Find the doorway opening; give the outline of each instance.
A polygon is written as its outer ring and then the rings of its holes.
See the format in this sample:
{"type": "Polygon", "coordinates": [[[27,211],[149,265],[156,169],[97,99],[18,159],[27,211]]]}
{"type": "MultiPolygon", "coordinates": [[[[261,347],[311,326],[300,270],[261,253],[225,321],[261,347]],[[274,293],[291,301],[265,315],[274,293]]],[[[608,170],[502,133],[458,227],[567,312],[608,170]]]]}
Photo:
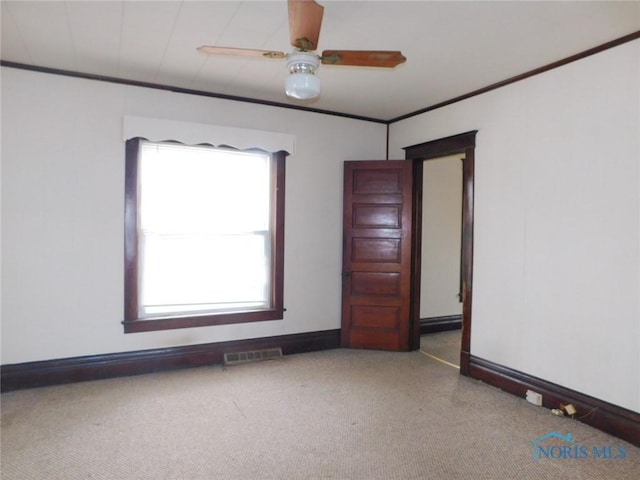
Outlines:
{"type": "Polygon", "coordinates": [[[461,314],[460,371],[462,375],[469,376],[470,358],[473,266],[473,207],[475,138],[477,131],[473,131],[404,148],[406,159],[412,160],[414,176],[412,252],[412,291],[411,314],[411,347],[416,350],[420,348],[421,333],[420,310],[422,266],[423,183],[425,162],[453,155],[459,155],[462,159],[462,205],[460,293],[462,304],[461,314]]]}
{"type": "Polygon", "coordinates": [[[461,261],[462,227],[462,175],[464,154],[447,156],[423,161],[422,202],[422,242],[420,246],[421,266],[419,310],[420,332],[421,336],[420,351],[424,355],[442,363],[459,369],[459,361],[461,346],[462,302],[461,261]]]}

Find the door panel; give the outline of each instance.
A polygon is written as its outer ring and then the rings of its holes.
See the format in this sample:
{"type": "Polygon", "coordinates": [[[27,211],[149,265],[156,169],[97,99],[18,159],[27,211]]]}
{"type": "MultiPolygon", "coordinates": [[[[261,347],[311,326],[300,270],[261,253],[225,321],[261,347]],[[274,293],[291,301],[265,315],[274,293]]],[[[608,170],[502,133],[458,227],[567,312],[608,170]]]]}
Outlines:
{"type": "Polygon", "coordinates": [[[347,347],[404,351],[409,349],[411,290],[412,169],[412,161],[361,161],[345,163],[344,189],[342,334],[342,346],[347,347]]]}
{"type": "MultiPolygon", "coordinates": [[[[401,259],[402,240],[393,238],[352,238],[352,261],[360,263],[366,262],[373,263],[398,263],[401,259]]],[[[392,235],[390,232],[386,235],[392,235]]]]}
{"type": "Polygon", "coordinates": [[[368,295],[391,296],[397,296],[401,294],[400,281],[400,274],[392,272],[353,272],[351,276],[351,295],[368,295]]]}
{"type": "Polygon", "coordinates": [[[401,209],[396,205],[380,205],[376,206],[370,205],[355,205],[353,211],[353,223],[355,227],[364,228],[370,227],[389,228],[399,228],[401,224],[401,209]]]}
{"type": "Polygon", "coordinates": [[[396,307],[382,307],[360,306],[352,306],[352,325],[357,328],[375,328],[398,329],[400,320],[399,316],[400,310],[396,307]]]}

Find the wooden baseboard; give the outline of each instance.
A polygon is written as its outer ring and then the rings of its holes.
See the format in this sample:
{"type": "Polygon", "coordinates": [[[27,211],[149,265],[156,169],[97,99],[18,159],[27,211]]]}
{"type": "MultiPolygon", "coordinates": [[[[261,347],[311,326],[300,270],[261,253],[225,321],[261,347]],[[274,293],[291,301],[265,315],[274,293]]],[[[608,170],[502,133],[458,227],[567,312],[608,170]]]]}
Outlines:
{"type": "Polygon", "coordinates": [[[97,355],[5,365],[0,366],[2,392],[21,389],[109,378],[149,373],[158,371],[223,363],[224,353],[248,351],[281,347],[284,355],[339,348],[340,344],[340,330],[333,330],[206,344],[164,348],[131,352],[97,355]]]}
{"type": "Polygon", "coordinates": [[[443,316],[420,319],[420,335],[461,329],[462,323],[462,315],[451,315],[449,316],[443,316]]]}
{"type": "Polygon", "coordinates": [[[543,398],[543,407],[550,408],[559,408],[560,404],[573,404],[577,411],[575,418],[584,423],[640,447],[640,414],[570,389],[471,355],[470,360],[470,376],[517,396],[524,398],[529,389],[541,394],[543,398]]]}

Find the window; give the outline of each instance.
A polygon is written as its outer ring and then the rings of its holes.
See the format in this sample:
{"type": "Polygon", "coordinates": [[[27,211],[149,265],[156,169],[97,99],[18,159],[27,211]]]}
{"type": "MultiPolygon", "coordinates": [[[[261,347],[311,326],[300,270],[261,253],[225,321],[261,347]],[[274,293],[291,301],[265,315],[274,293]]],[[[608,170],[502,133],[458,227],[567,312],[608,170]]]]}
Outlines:
{"type": "Polygon", "coordinates": [[[243,151],[206,145],[189,146],[173,142],[152,142],[137,138],[126,141],[125,255],[125,332],[134,332],[280,319],[283,312],[284,191],[285,152],[271,153],[255,150],[243,151]]]}

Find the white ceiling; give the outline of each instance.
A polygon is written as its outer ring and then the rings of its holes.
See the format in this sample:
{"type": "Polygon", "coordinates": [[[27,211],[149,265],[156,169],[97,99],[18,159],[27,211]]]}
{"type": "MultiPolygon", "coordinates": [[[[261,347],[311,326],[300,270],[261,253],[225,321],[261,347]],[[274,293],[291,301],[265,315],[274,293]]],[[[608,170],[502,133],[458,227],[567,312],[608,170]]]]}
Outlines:
{"type": "Polygon", "coordinates": [[[318,49],[401,50],[408,62],[393,69],[323,66],[317,71],[322,83],[321,98],[310,103],[288,99],[283,92],[287,73],[285,60],[207,56],[195,50],[201,44],[290,51],[286,1],[1,1],[1,59],[5,61],[251,98],[387,120],[430,106],[564,58],[640,30],[640,1],[563,2],[513,1],[502,2],[366,1],[318,0],[325,8],[318,49]]]}

